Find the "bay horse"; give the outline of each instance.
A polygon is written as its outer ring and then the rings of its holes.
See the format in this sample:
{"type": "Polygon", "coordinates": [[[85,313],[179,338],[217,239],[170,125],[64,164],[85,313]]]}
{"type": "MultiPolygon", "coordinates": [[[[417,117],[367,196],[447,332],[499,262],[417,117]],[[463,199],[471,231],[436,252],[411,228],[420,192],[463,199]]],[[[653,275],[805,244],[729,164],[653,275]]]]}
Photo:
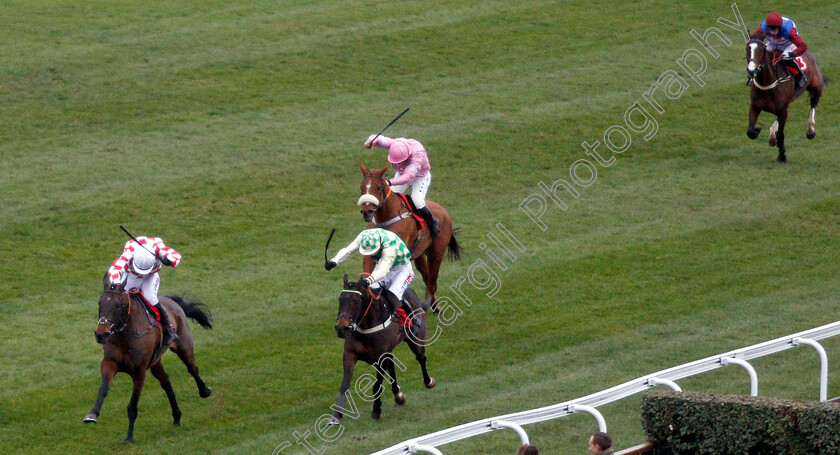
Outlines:
{"type": "MultiPolygon", "coordinates": [[[[399,236],[410,250],[412,258],[423,279],[426,289],[425,304],[437,312],[435,295],[440,268],[447,251],[452,259],[460,259],[461,249],[456,239],[451,217],[444,207],[428,199],[426,203],[435,217],[439,220],[439,234],[432,240],[427,227],[423,231],[411,214],[411,210],[399,196],[393,192],[383,176],[388,169],[388,165],[378,170],[368,170],[362,162],[359,167],[364,177],[361,184],[361,195],[357,203],[361,207],[360,211],[364,220],[369,223],[368,228],[379,227],[393,232],[399,236]]],[[[374,261],[368,256],[364,256],[364,272],[371,273],[374,267],[374,261]]]]}
{"type": "MultiPolygon", "coordinates": [[[[161,362],[161,358],[168,348],[160,345],[163,333],[159,326],[150,322],[143,308],[139,296],[127,293],[122,284],[112,289],[106,274],[104,281],[104,290],[99,299],[99,319],[95,332],[96,343],[103,344],[104,354],[101,364],[101,383],[95,403],[91,411],[82,419],[86,423],[96,423],[103,403],[116,373],[123,372],[132,376],[133,390],[127,410],[129,425],[125,443],[133,443],[134,424],[138,413],[138,403],[148,369],[159,382],[168,397],[175,426],[179,426],[181,415],[170,380],[161,362]]],[[[193,341],[186,318],[191,318],[207,329],[212,327],[210,314],[202,309],[203,304],[198,302],[188,302],[177,296],[161,296],[160,301],[166,309],[179,337],[168,349],[176,353],[197,383],[200,398],[210,397],[211,391],[200,377],[193,353],[193,341]]]]}
{"type": "MultiPolygon", "coordinates": [[[[344,414],[347,396],[355,364],[360,360],[372,365],[377,371],[375,383],[371,389],[374,399],[372,418],[378,420],[381,415],[381,396],[384,391],[382,384],[386,373],[397,406],[405,404],[407,398],[401,391],[396,379],[394,358],[392,351],[405,340],[421,367],[425,387],[430,389],[436,386],[436,380],[428,375],[426,363],[425,347],[426,337],[426,312],[429,307],[427,303],[421,302],[416,293],[409,287],[405,292],[405,299],[409,301],[413,307],[423,309],[418,315],[422,324],[408,336],[405,328],[400,325],[396,316],[392,317],[386,303],[369,288],[363,285],[363,279],[351,283],[345,273],[344,278],[344,287],[339,296],[339,306],[335,329],[337,336],[345,340],[343,358],[343,378],[334,411],[332,423],[337,424],[344,414]]],[[[355,413],[355,404],[351,398],[350,411],[355,413]]]]}
{"type": "Polygon", "coordinates": [[[769,112],[777,117],[770,130],[769,145],[778,147],[777,161],[786,163],[785,136],[784,130],[788,114],[788,105],[807,90],[810,95],[810,112],[806,137],[812,140],[815,136],[815,110],[824,88],[825,80],[814,56],[809,50],[799,57],[795,58],[799,64],[800,70],[806,72],[807,84],[801,89],[797,89],[795,78],[789,77],[783,64],[779,53],[767,51],[764,42],[758,39],[750,39],[746,45],[748,64],[747,69],[752,86],[750,96],[749,125],[746,133],[750,139],[756,139],[762,128],[754,126],[761,111],[769,112]]]}

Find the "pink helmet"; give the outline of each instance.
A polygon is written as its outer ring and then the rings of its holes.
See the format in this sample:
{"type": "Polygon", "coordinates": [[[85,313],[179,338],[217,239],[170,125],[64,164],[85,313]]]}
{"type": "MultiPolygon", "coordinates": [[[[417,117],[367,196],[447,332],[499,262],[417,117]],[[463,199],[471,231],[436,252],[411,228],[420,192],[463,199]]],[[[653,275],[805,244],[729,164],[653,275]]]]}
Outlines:
{"type": "Polygon", "coordinates": [[[398,140],[393,140],[389,148],[388,161],[391,163],[400,163],[408,159],[409,155],[409,148],[407,143],[403,140],[396,139],[398,140]]]}
{"type": "Polygon", "coordinates": [[[766,25],[774,27],[781,27],[783,23],[782,17],[780,13],[776,12],[772,12],[768,14],[766,21],[766,25]]]}

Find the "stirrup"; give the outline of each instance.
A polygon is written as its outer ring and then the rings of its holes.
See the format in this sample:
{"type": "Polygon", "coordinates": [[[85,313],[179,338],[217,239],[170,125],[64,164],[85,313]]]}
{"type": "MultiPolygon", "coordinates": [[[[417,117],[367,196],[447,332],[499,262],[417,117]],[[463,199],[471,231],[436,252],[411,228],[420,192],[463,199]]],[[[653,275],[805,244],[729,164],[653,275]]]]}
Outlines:
{"type": "Polygon", "coordinates": [[[167,330],[164,330],[164,336],[163,334],[162,344],[167,346],[179,340],[179,337],[175,331],[171,329],[167,330]]]}

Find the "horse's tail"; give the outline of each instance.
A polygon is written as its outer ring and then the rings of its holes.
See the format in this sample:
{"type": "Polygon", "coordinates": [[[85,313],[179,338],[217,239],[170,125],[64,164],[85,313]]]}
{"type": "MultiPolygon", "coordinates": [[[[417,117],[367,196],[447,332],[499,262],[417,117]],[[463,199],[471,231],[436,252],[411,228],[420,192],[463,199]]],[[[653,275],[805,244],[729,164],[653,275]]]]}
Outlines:
{"type": "Polygon", "coordinates": [[[452,260],[460,260],[463,249],[458,243],[456,237],[460,230],[460,228],[454,228],[448,246],[448,257],[452,260]]]}
{"type": "Polygon", "coordinates": [[[212,316],[206,308],[206,304],[199,302],[190,302],[185,300],[180,296],[166,295],[181,307],[186,316],[198,322],[203,328],[208,329],[212,328],[212,316]]]}

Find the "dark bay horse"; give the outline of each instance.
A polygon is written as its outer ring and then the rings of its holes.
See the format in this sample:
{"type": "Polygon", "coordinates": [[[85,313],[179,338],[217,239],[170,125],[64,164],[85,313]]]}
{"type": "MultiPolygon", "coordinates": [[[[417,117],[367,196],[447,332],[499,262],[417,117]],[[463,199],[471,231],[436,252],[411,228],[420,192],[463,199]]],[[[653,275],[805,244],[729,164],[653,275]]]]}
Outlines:
{"type": "MultiPolygon", "coordinates": [[[[167,348],[160,345],[162,338],[161,328],[148,320],[138,296],[131,295],[124,290],[124,284],[112,290],[106,276],[105,289],[99,300],[99,321],[95,331],[96,341],[104,346],[104,355],[101,365],[101,383],[94,406],[84,419],[84,423],[96,423],[99,416],[101,408],[116,373],[123,372],[132,376],[133,390],[127,410],[129,424],[126,442],[132,444],[134,424],[138,413],[138,403],[148,368],[160,383],[168,398],[172,411],[175,426],[179,426],[181,414],[170,380],[160,361],[167,348]]],[[[186,318],[192,318],[205,328],[212,328],[210,315],[202,309],[203,304],[196,302],[187,302],[176,296],[161,296],[160,301],[165,307],[180,338],[168,348],[176,353],[195,380],[201,398],[210,397],[211,391],[200,378],[193,354],[193,341],[186,318]]]]}
{"type": "MultiPolygon", "coordinates": [[[[374,295],[373,291],[362,286],[362,280],[350,283],[345,273],[344,278],[344,288],[339,297],[339,308],[335,328],[337,336],[345,340],[343,360],[343,378],[333,416],[336,424],[343,416],[355,364],[360,360],[372,365],[377,371],[375,383],[371,389],[374,400],[372,419],[379,419],[381,414],[381,395],[384,391],[382,384],[384,378],[390,382],[396,404],[402,405],[407,401],[396,380],[395,361],[400,361],[393,356],[392,352],[403,340],[407,343],[421,367],[424,385],[431,390],[437,383],[427,372],[425,351],[426,331],[426,312],[428,305],[423,303],[412,289],[408,288],[405,293],[405,299],[409,300],[413,307],[422,309],[418,316],[421,321],[419,328],[409,336],[399,323],[397,317],[393,319],[384,300],[374,295]]],[[[355,413],[355,406],[351,397],[350,411],[355,413]]]]}
{"type": "MultiPolygon", "coordinates": [[[[361,163],[360,170],[364,176],[361,185],[361,195],[358,202],[363,219],[369,223],[368,228],[379,227],[393,232],[398,235],[412,252],[412,258],[423,279],[426,289],[425,303],[436,311],[435,293],[437,288],[437,281],[441,265],[447,250],[452,258],[460,259],[461,249],[456,239],[451,218],[445,208],[432,201],[425,202],[439,222],[440,231],[435,240],[431,238],[428,228],[421,230],[417,222],[411,215],[411,211],[398,195],[393,192],[383,176],[387,170],[388,166],[378,170],[369,170],[361,163]]],[[[369,274],[374,268],[373,260],[368,256],[364,257],[364,271],[369,274]]]]}
{"type": "Polygon", "coordinates": [[[788,105],[807,90],[810,95],[810,113],[806,135],[809,140],[816,136],[815,125],[815,109],[821,96],[825,82],[822,72],[810,50],[796,58],[801,69],[804,62],[807,82],[804,88],[797,90],[795,78],[789,77],[778,53],[767,51],[763,42],[757,39],[751,39],[747,44],[748,73],[752,84],[750,99],[749,123],[747,132],[748,138],[756,139],[762,128],[754,126],[761,111],[769,112],[777,117],[770,130],[769,145],[778,147],[777,161],[786,163],[785,136],[784,130],[788,113],[788,105]]]}

